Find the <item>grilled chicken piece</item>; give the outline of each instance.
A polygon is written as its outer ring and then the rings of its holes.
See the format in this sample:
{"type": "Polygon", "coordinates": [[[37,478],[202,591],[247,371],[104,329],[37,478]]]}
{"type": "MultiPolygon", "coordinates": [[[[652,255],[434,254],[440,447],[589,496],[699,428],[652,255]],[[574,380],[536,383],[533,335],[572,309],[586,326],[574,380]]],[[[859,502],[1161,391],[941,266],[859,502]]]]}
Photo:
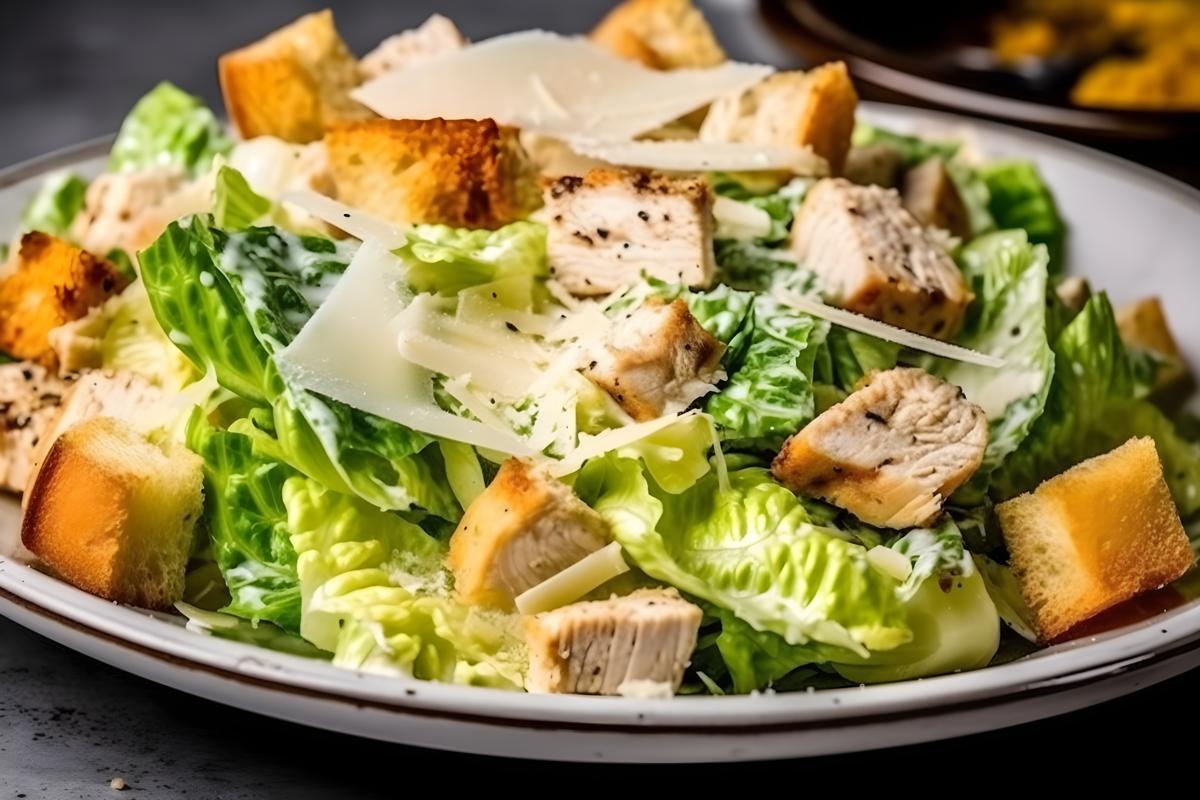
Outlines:
{"type": "Polygon", "coordinates": [[[140,376],[131,372],[91,370],[81,375],[77,381],[62,393],[61,403],[34,450],[25,489],[32,487],[41,464],[52,445],[65,432],[85,421],[99,417],[114,418],[140,429],[152,417],[150,412],[159,407],[166,399],[163,391],[140,376]]]}
{"type": "Polygon", "coordinates": [[[511,609],[517,596],[607,544],[609,535],[606,524],[596,512],[585,504],[565,485],[545,475],[526,461],[510,457],[501,468],[491,484],[468,508],[451,539],[447,563],[454,574],[457,593],[467,603],[511,609]]]}
{"type": "Polygon", "coordinates": [[[552,273],[567,290],[578,296],[602,295],[638,281],[643,272],[652,277],[697,288],[711,285],[715,268],[713,245],[712,193],[704,180],[692,177],[674,177],[639,171],[598,168],[589,171],[584,177],[566,176],[544,183],[545,218],[548,222],[548,252],[552,273]]]}
{"type": "Polygon", "coordinates": [[[863,386],[787,440],[772,465],[772,475],[793,491],[817,496],[851,512],[868,524],[896,528],[928,525],[939,515],[943,500],[968,479],[981,464],[989,436],[984,410],[966,400],[960,389],[916,368],[898,368],[874,374],[863,386]]]}
{"type": "Polygon", "coordinates": [[[897,185],[903,165],[903,156],[897,148],[889,144],[882,142],[863,146],[852,146],[847,155],[843,175],[847,180],[860,185],[875,185],[891,188],[897,185]]]}
{"type": "Polygon", "coordinates": [[[901,204],[897,192],[876,186],[856,186],[843,179],[825,179],[817,183],[807,195],[792,227],[791,244],[799,262],[819,275],[829,300],[835,305],[922,334],[949,340],[957,331],[972,296],[956,264],[901,204]]]}
{"type": "Polygon", "coordinates": [[[607,600],[577,603],[525,619],[525,632],[530,654],[530,667],[525,686],[530,692],[614,695],[673,695],[679,686],[696,644],[702,609],[682,599],[674,589],[644,589],[622,597],[614,597],[607,600]]]}
{"type": "Polygon", "coordinates": [[[1086,279],[1079,276],[1066,276],[1055,288],[1055,293],[1062,302],[1072,314],[1078,314],[1092,297],[1092,291],[1090,285],[1086,279]]]}
{"type": "Polygon", "coordinates": [[[714,382],[720,378],[719,365],[725,347],[703,328],[691,314],[685,301],[678,299],[668,304],[657,298],[652,298],[614,321],[603,344],[594,348],[584,374],[607,392],[636,420],[643,421],[684,410],[695,400],[712,390],[714,382]]]}
{"type": "Polygon", "coordinates": [[[117,247],[132,254],[149,245],[165,227],[169,219],[157,223],[158,216],[154,212],[164,201],[184,185],[184,175],[179,169],[168,167],[158,167],[140,171],[102,174],[91,183],[86,193],[84,208],[72,225],[72,238],[86,250],[104,255],[117,247]]]}
{"type": "Polygon", "coordinates": [[[968,239],[971,234],[969,213],[954,181],[941,158],[930,158],[905,172],[902,196],[904,207],[923,225],[943,229],[962,239],[968,239]]]}
{"type": "Polygon", "coordinates": [[[67,383],[45,368],[32,362],[0,364],[0,416],[3,422],[3,432],[0,436],[0,488],[14,492],[23,492],[33,467],[34,453],[58,412],[67,383]]]}
{"type": "Polygon", "coordinates": [[[361,59],[358,67],[365,78],[372,79],[391,71],[424,62],[465,47],[469,42],[450,19],[440,14],[433,14],[419,27],[393,35],[385,39],[373,50],[361,59]]]}

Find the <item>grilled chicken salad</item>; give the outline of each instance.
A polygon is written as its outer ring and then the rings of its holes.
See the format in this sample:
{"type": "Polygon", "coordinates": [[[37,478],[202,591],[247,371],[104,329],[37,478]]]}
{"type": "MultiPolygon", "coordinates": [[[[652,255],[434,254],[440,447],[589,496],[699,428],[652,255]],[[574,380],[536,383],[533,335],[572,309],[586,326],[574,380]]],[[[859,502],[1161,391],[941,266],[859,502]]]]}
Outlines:
{"type": "Polygon", "coordinates": [[[550,693],[656,696],[740,693],[902,680],[977,668],[1069,635],[1098,614],[1190,571],[1200,515],[1200,446],[1170,412],[1190,378],[1154,298],[1115,313],[1106,295],[1063,273],[1066,227],[1036,166],[1026,160],[989,160],[967,138],[906,136],[856,119],[857,94],[840,62],[797,73],[730,61],[689,0],[626,0],[583,39],[530,30],[472,44],[443,16],[387,39],[360,61],[345,46],[328,11],[309,15],[218,60],[230,129],[195,97],[164,83],[140,100],[124,122],[102,175],[52,174],[29,205],[0,283],[0,397],[6,425],[0,445],[0,483],[23,496],[23,555],[82,589],[119,603],[183,613],[189,628],[385,675],[550,693]]]}

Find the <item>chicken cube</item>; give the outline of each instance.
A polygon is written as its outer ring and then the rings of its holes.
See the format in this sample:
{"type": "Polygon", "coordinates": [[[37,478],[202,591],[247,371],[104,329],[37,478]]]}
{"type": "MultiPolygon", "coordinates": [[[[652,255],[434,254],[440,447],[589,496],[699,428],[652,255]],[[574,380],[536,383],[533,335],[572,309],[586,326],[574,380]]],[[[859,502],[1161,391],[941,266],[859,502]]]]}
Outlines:
{"type": "Polygon", "coordinates": [[[689,0],[625,0],[608,14],[590,34],[591,40],[621,57],[638,62],[652,69],[704,68],[717,66],[725,61],[726,56],[704,16],[689,0]]]}
{"type": "Polygon", "coordinates": [[[698,633],[703,614],[700,608],[682,599],[674,589],[641,589],[629,595],[601,601],[580,602],[525,619],[525,633],[530,655],[530,667],[525,686],[530,692],[591,694],[595,695],[670,696],[677,691],[697,643],[698,633]]]}
{"type": "Polygon", "coordinates": [[[160,225],[146,225],[155,209],[184,184],[184,175],[180,170],[168,167],[160,167],[134,172],[105,173],[99,176],[88,186],[84,208],[74,221],[71,232],[72,238],[88,251],[98,253],[108,253],[116,247],[132,254],[149,245],[165,228],[167,220],[160,225]]]}
{"type": "Polygon", "coordinates": [[[746,91],[725,95],[714,102],[700,129],[700,138],[705,141],[736,142],[786,147],[807,147],[827,161],[831,174],[838,175],[842,172],[851,143],[858,97],[844,62],[831,62],[806,72],[777,72],[746,91]]]}
{"type": "Polygon", "coordinates": [[[820,497],[852,513],[868,524],[891,528],[926,526],[938,517],[944,500],[972,476],[981,464],[988,441],[988,423],[982,409],[966,400],[960,389],[918,368],[898,368],[873,374],[863,387],[826,411],[786,441],[772,465],[772,475],[791,490],[820,497]]]}
{"type": "Polygon", "coordinates": [[[526,461],[510,457],[503,465],[489,486],[468,508],[450,541],[447,563],[454,575],[457,594],[464,602],[512,610],[516,597],[607,544],[610,538],[607,526],[599,514],[585,504],[564,484],[546,475],[526,461]]]}
{"type": "Polygon", "coordinates": [[[471,228],[497,228],[528,215],[539,203],[537,177],[518,139],[517,131],[488,120],[379,120],[333,126],[325,139],[338,197],[341,201],[374,215],[399,223],[432,223],[471,228]]]}
{"type": "Polygon", "coordinates": [[[875,185],[891,188],[896,186],[904,165],[903,154],[894,146],[885,142],[859,146],[852,146],[848,151],[843,171],[843,177],[855,184],[864,185],[875,185]]]}
{"type": "Polygon", "coordinates": [[[657,298],[652,298],[614,321],[604,341],[592,350],[589,363],[584,370],[585,376],[609,393],[629,415],[640,422],[685,410],[692,402],[712,390],[715,382],[723,377],[719,369],[724,346],[698,323],[682,298],[667,304],[657,298]]]}
{"type": "Polygon", "coordinates": [[[704,180],[693,177],[674,177],[639,171],[599,168],[590,170],[583,177],[566,176],[545,182],[543,213],[548,225],[547,247],[552,275],[571,293],[578,296],[603,295],[639,281],[643,273],[650,277],[694,287],[709,287],[714,275],[712,192],[704,180]]]}
{"type": "Polygon", "coordinates": [[[902,196],[904,206],[922,225],[943,229],[964,240],[971,236],[971,227],[969,213],[960,193],[944,162],[939,158],[928,158],[920,164],[907,170],[904,177],[902,196]]]}
{"type": "Polygon", "coordinates": [[[385,39],[373,50],[360,60],[360,70],[365,78],[372,79],[388,72],[428,61],[466,46],[469,42],[450,19],[440,14],[433,14],[419,27],[393,35],[385,39]]]}
{"type": "Polygon", "coordinates": [[[36,450],[58,413],[63,395],[69,384],[42,366],[31,362],[0,363],[0,419],[3,423],[3,432],[0,436],[0,488],[13,492],[20,492],[24,490],[33,466],[36,450]]]}
{"type": "Polygon", "coordinates": [[[110,262],[57,238],[41,232],[28,232],[21,238],[15,271],[0,280],[0,349],[18,359],[32,360],[52,368],[57,365],[57,357],[50,345],[49,334],[51,330],[67,322],[83,317],[89,310],[125,288],[131,279],[110,262]]]}
{"type": "Polygon", "coordinates": [[[843,179],[822,179],[809,191],[796,217],[791,233],[791,246],[799,262],[819,276],[831,304],[922,334],[948,340],[954,336],[973,297],[957,265],[901,204],[898,192],[877,186],[856,186],[843,179]]]}
{"type": "Polygon", "coordinates": [[[218,62],[219,81],[230,121],[243,139],[271,134],[286,141],[304,143],[319,140],[332,122],[371,118],[373,114],[350,98],[349,93],[362,81],[358,63],[336,29],[331,11],[324,10],[306,15],[252,44],[221,56],[218,62]]]}

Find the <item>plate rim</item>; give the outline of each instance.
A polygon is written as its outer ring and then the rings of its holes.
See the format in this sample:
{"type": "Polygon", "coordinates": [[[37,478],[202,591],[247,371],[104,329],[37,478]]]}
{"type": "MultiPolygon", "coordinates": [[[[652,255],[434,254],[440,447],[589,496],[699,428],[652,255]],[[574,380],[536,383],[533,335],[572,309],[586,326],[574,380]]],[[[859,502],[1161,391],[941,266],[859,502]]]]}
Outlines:
{"type": "MultiPolygon", "coordinates": [[[[14,560],[0,556],[0,608],[14,603],[55,623],[186,668],[203,670],[233,680],[283,692],[302,693],[345,704],[368,705],[399,713],[489,724],[593,731],[733,734],[782,732],[874,724],[896,718],[918,719],[991,704],[1010,696],[1046,694],[1146,667],[1200,648],[1200,599],[1135,626],[1050,647],[1009,663],[970,672],[875,686],[806,692],[723,697],[680,697],[669,701],[529,694],[365,674],[251,645],[208,637],[202,643],[179,625],[155,619],[156,628],[140,629],[151,613],[108,603],[14,560]]],[[[1044,150],[1097,161],[1174,194],[1200,214],[1200,189],[1118,156],[1043,133],[961,114],[880,103],[861,103],[865,115],[898,118],[914,124],[967,125],[1012,140],[1037,140],[1044,150]]],[[[114,137],[105,135],[0,169],[0,191],[48,172],[103,155],[114,137]]]]}

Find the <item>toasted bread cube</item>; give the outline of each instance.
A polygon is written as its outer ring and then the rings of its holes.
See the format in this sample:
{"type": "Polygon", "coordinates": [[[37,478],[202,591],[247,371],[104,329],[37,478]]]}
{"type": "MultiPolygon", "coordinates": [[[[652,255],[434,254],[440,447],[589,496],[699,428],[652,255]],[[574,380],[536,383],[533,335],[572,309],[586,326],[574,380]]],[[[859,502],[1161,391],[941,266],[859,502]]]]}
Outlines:
{"type": "Polygon", "coordinates": [[[552,275],[571,293],[578,296],[602,295],[638,282],[643,274],[669,282],[703,288],[711,285],[714,275],[712,191],[704,180],[697,177],[669,176],[641,171],[600,168],[590,170],[583,177],[565,176],[545,182],[543,215],[548,225],[547,249],[552,275]]]}
{"type": "Polygon", "coordinates": [[[609,537],[607,526],[599,514],[585,504],[564,484],[546,475],[526,461],[510,457],[503,465],[489,486],[468,508],[450,541],[447,563],[454,575],[457,595],[466,603],[512,610],[516,597],[607,544],[609,537]]]}
{"type": "Polygon", "coordinates": [[[32,488],[22,527],[22,543],[67,582],[83,590],[109,600],[152,609],[166,609],[182,597],[186,565],[192,546],[194,527],[202,511],[202,459],[182,446],[168,443],[160,447],[152,444],[125,424],[108,418],[94,418],[70,430],[55,441],[32,488]]]}
{"type": "Polygon", "coordinates": [[[817,496],[851,512],[868,524],[899,529],[932,524],[941,512],[943,502],[980,468],[988,441],[988,424],[984,411],[966,399],[959,388],[918,368],[897,368],[872,374],[863,386],[824,412],[786,441],[772,464],[772,476],[793,491],[817,496]]]}
{"type": "Polygon", "coordinates": [[[590,352],[590,362],[584,370],[585,376],[609,393],[635,420],[644,421],[685,410],[692,402],[712,390],[725,347],[701,326],[681,298],[667,304],[653,297],[636,309],[615,320],[605,340],[590,352]]]}
{"type": "Polygon", "coordinates": [[[1054,640],[1085,620],[1139,594],[1161,587],[1188,572],[1195,559],[1163,474],[1163,469],[1152,438],[1135,438],[1106,454],[1089,459],[1042,483],[1035,491],[999,504],[996,508],[1021,592],[1032,613],[1034,625],[1042,641],[1054,640]]]}
{"type": "Polygon", "coordinates": [[[56,440],[67,431],[88,420],[100,417],[110,418],[125,423],[138,430],[147,430],[143,423],[156,418],[150,413],[167,400],[164,392],[137,374],[121,371],[88,370],[63,391],[55,413],[49,424],[45,427],[33,453],[28,476],[24,485],[26,491],[22,506],[28,506],[30,492],[41,465],[56,440]]]}
{"type": "Polygon", "coordinates": [[[703,614],[700,608],[682,599],[675,589],[641,589],[629,595],[601,601],[580,602],[525,619],[525,632],[530,654],[530,668],[525,684],[529,692],[645,696],[671,696],[677,691],[694,651],[703,614]]]}
{"type": "Polygon", "coordinates": [[[0,365],[0,443],[0,489],[15,492],[23,492],[36,460],[36,450],[58,414],[63,395],[69,384],[38,364],[31,362],[14,362],[0,365]]]}
{"type": "Polygon", "coordinates": [[[229,118],[242,138],[270,135],[292,142],[304,143],[321,139],[326,128],[334,122],[369,118],[374,114],[350,98],[349,92],[361,82],[358,63],[335,28],[332,11],[324,10],[306,15],[250,45],[223,55],[218,62],[219,79],[229,118]]]}
{"type": "Polygon", "coordinates": [[[1167,359],[1169,363],[1161,368],[1156,377],[1155,390],[1163,390],[1189,381],[1190,373],[1168,324],[1165,312],[1158,297],[1146,297],[1117,311],[1117,323],[1122,340],[1127,344],[1148,350],[1167,359]]]}
{"type": "Polygon", "coordinates": [[[689,0],[625,0],[608,14],[590,33],[591,40],[626,59],[637,61],[652,69],[700,68],[717,66],[726,60],[726,56],[704,16],[689,0]]]}
{"type": "Polygon", "coordinates": [[[373,50],[361,59],[360,68],[364,78],[372,79],[388,72],[425,62],[467,46],[468,42],[451,19],[435,13],[417,28],[387,37],[373,50]]]}
{"type": "Polygon", "coordinates": [[[901,204],[897,192],[877,186],[857,186],[843,179],[822,179],[809,191],[796,217],[790,234],[793,253],[799,262],[820,276],[823,290],[832,304],[917,333],[945,340],[953,338],[973,297],[959,268],[929,231],[924,229],[901,204]]]}
{"type": "Polygon", "coordinates": [[[806,72],[778,72],[746,91],[727,95],[713,103],[700,131],[700,139],[710,141],[742,142],[787,147],[808,147],[826,160],[833,175],[841,174],[850,148],[858,97],[844,62],[831,62],[806,72]]]}
{"type": "Polygon", "coordinates": [[[923,226],[940,228],[963,240],[971,237],[971,227],[969,213],[954,181],[941,158],[928,158],[920,164],[905,171],[902,198],[905,207],[923,226]]]}
{"type": "Polygon", "coordinates": [[[129,278],[111,263],[53,236],[36,231],[25,234],[21,239],[15,271],[0,280],[0,349],[16,358],[31,360],[51,368],[57,366],[57,357],[50,345],[49,332],[60,325],[84,316],[91,307],[99,305],[128,285],[129,278]]]}
{"type": "Polygon", "coordinates": [[[500,126],[491,120],[438,120],[376,120],[333,126],[325,139],[339,199],[376,216],[402,223],[433,223],[472,228],[497,228],[524,217],[539,203],[537,180],[513,128],[500,126]]]}

